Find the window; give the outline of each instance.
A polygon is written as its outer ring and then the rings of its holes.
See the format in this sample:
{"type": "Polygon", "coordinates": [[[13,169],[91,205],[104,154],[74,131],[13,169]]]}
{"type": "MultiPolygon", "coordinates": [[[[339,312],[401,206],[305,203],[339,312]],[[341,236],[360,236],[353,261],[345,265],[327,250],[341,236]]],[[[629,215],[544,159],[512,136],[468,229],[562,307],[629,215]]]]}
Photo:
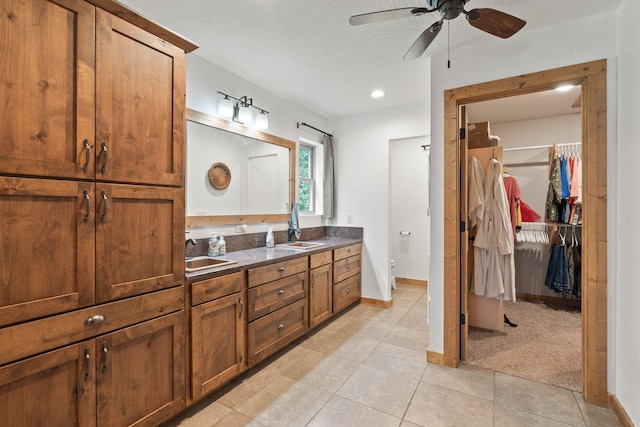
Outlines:
{"type": "Polygon", "coordinates": [[[314,146],[304,143],[300,143],[298,163],[299,167],[299,211],[306,213],[315,213],[316,178],[315,155],[316,151],[314,146]]]}

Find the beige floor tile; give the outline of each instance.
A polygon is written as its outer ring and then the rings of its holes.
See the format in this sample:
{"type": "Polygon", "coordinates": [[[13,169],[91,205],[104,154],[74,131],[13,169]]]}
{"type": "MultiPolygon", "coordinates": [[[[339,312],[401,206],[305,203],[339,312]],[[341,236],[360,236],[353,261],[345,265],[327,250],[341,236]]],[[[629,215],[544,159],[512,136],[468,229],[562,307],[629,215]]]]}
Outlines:
{"type": "Polygon", "coordinates": [[[311,385],[325,391],[333,393],[338,389],[357,368],[359,364],[351,361],[316,351],[312,351],[301,360],[284,371],[282,375],[295,380],[311,385]]]}
{"type": "Polygon", "coordinates": [[[391,292],[395,292],[397,290],[402,290],[419,293],[421,294],[425,293],[427,288],[424,286],[413,285],[405,283],[396,282],[396,289],[391,292]]]}
{"type": "Polygon", "coordinates": [[[390,332],[394,325],[378,321],[374,321],[359,317],[352,319],[349,323],[339,330],[339,332],[352,336],[360,336],[369,338],[380,341],[390,332]]]}
{"type": "Polygon", "coordinates": [[[258,422],[268,426],[304,426],[323,406],[331,398],[331,393],[319,389],[283,376],[279,376],[270,385],[259,392],[247,401],[236,408],[236,411],[258,422]]]}
{"type": "Polygon", "coordinates": [[[395,325],[407,314],[407,310],[401,310],[393,308],[388,308],[370,307],[370,309],[360,314],[359,317],[360,319],[371,320],[378,322],[389,323],[387,324],[395,325]]]}
{"type": "Polygon", "coordinates": [[[422,378],[422,381],[452,390],[475,396],[486,400],[493,401],[494,395],[494,372],[492,371],[474,368],[462,365],[458,368],[452,368],[441,365],[433,364],[429,364],[422,378]]]}
{"type": "Polygon", "coordinates": [[[380,341],[365,337],[357,336],[351,336],[337,331],[336,333],[315,349],[318,351],[355,362],[362,363],[377,346],[379,345],[380,341]]]}
{"type": "Polygon", "coordinates": [[[404,419],[400,425],[400,427],[422,427],[417,424],[415,424],[405,420],[404,419]]]}
{"type": "Polygon", "coordinates": [[[310,349],[314,349],[324,342],[334,334],[337,330],[331,328],[319,326],[321,328],[308,336],[298,341],[297,345],[305,347],[310,349]]]}
{"type": "Polygon", "coordinates": [[[588,427],[615,427],[620,426],[619,422],[612,410],[596,406],[588,403],[582,394],[577,392],[573,392],[575,398],[584,420],[588,427]]]}
{"type": "Polygon", "coordinates": [[[511,427],[515,426],[522,427],[567,427],[570,425],[537,415],[535,415],[520,411],[516,409],[499,405],[495,405],[494,408],[494,427],[511,427]]]}
{"type": "Polygon", "coordinates": [[[290,366],[294,364],[312,351],[312,349],[301,346],[295,346],[295,344],[287,347],[282,351],[277,353],[266,360],[262,364],[263,368],[273,370],[280,373],[287,369],[290,366]]]}
{"type": "Polygon", "coordinates": [[[417,385],[419,381],[404,377],[398,376],[386,371],[364,365],[361,365],[338,390],[336,394],[343,397],[394,416],[398,417],[402,417],[406,410],[417,385]]]}
{"type": "Polygon", "coordinates": [[[247,416],[242,414],[235,411],[233,411],[226,416],[214,425],[217,427],[266,427],[265,425],[254,420],[247,416]]]}
{"type": "Polygon", "coordinates": [[[330,323],[325,326],[324,329],[328,329],[334,331],[338,331],[350,322],[359,315],[363,311],[365,311],[370,307],[362,305],[356,305],[353,309],[346,313],[344,313],[335,318],[331,319],[330,323]]]}
{"type": "Polygon", "coordinates": [[[420,379],[427,368],[426,356],[424,352],[394,345],[386,343],[381,343],[369,356],[363,364],[390,372],[396,375],[401,375],[413,379],[420,379]]]}
{"type": "Polygon", "coordinates": [[[374,427],[397,427],[400,423],[401,419],[369,407],[335,395],[312,420],[308,425],[310,427],[338,427],[342,426],[347,427],[359,426],[374,427]]]}
{"type": "Polygon", "coordinates": [[[412,300],[402,299],[392,299],[392,304],[390,308],[393,308],[394,310],[409,311],[416,303],[416,302],[412,300]]]}
{"type": "Polygon", "coordinates": [[[404,418],[405,420],[421,426],[436,427],[443,426],[468,427],[491,427],[493,422],[493,405],[490,401],[427,383],[421,382],[418,387],[404,418]]]}
{"type": "Polygon", "coordinates": [[[410,300],[416,302],[424,295],[421,293],[415,292],[401,289],[397,289],[392,291],[392,298],[395,300],[401,299],[410,300]]]}
{"type": "Polygon", "coordinates": [[[495,373],[495,404],[511,407],[531,414],[543,416],[557,421],[576,426],[584,426],[581,414],[572,392],[568,390],[499,373],[495,373]]]}
{"type": "Polygon", "coordinates": [[[425,300],[424,302],[418,300],[412,307],[410,311],[411,315],[412,314],[422,315],[426,320],[428,313],[428,306],[425,300]]]}
{"type": "Polygon", "coordinates": [[[400,326],[395,326],[384,339],[384,342],[404,347],[426,352],[428,345],[429,335],[428,331],[408,328],[400,326]]]}
{"type": "Polygon", "coordinates": [[[229,408],[217,402],[205,399],[176,418],[163,425],[165,427],[211,427],[233,411],[229,408]]]}
{"type": "Polygon", "coordinates": [[[426,314],[415,313],[411,309],[397,324],[397,326],[401,326],[406,328],[419,330],[424,331],[429,331],[429,326],[427,320],[426,314]]]}
{"type": "Polygon", "coordinates": [[[243,403],[272,382],[279,374],[275,370],[267,369],[255,369],[250,373],[246,373],[236,380],[235,380],[221,390],[222,394],[218,399],[219,402],[230,408],[234,409],[238,406],[243,403]]]}

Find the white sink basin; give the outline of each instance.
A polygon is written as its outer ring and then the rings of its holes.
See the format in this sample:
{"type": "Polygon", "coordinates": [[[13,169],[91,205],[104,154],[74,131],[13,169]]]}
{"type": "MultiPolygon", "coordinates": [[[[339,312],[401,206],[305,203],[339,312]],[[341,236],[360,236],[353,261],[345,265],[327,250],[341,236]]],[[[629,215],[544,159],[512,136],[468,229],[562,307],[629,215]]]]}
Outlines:
{"type": "Polygon", "coordinates": [[[287,249],[300,250],[306,250],[315,249],[321,247],[326,246],[326,244],[317,242],[309,241],[298,241],[294,242],[289,242],[276,245],[281,248],[287,249]]]}
{"type": "Polygon", "coordinates": [[[237,263],[237,261],[224,258],[220,258],[204,256],[199,256],[201,257],[196,257],[185,260],[185,272],[191,272],[220,267],[228,265],[237,263]]]}

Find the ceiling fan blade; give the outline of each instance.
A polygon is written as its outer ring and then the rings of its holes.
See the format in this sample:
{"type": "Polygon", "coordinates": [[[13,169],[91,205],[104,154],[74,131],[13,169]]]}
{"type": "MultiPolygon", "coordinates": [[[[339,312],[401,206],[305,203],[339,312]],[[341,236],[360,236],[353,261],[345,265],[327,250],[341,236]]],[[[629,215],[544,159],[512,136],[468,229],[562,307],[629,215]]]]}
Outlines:
{"type": "Polygon", "coordinates": [[[526,21],[509,14],[490,8],[482,8],[478,9],[474,9],[466,13],[466,18],[471,25],[481,30],[501,38],[505,39],[510,37],[519,31],[526,23],[526,21]]]}
{"type": "Polygon", "coordinates": [[[380,22],[389,20],[422,15],[426,13],[432,12],[435,10],[430,10],[426,8],[416,7],[410,7],[404,8],[380,11],[370,13],[355,15],[349,18],[349,23],[354,26],[359,25],[380,22]]]}
{"type": "Polygon", "coordinates": [[[412,45],[402,59],[406,61],[415,59],[421,56],[429,46],[438,34],[442,28],[443,20],[436,22],[424,31],[412,45]]]}

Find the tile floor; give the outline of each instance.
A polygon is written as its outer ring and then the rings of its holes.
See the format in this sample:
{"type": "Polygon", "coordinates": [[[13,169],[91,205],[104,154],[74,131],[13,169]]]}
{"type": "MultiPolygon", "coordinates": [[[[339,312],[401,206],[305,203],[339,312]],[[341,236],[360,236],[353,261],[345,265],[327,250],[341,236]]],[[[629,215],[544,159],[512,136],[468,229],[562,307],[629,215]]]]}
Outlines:
{"type": "Polygon", "coordinates": [[[579,393],[485,370],[465,366],[453,369],[425,362],[428,336],[426,291],[424,287],[399,284],[393,292],[394,306],[388,310],[359,304],[326,323],[309,336],[298,341],[243,375],[167,424],[171,426],[199,427],[206,426],[405,426],[619,426],[612,411],[587,404],[579,393]]]}

